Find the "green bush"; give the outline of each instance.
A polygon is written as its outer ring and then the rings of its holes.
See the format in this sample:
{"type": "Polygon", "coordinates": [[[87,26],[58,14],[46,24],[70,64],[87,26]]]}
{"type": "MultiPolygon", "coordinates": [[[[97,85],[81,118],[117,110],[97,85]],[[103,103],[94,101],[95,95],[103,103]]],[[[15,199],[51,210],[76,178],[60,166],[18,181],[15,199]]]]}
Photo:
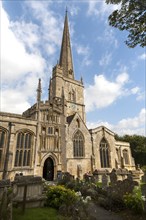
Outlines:
{"type": "Polygon", "coordinates": [[[102,182],[97,182],[96,185],[97,187],[102,188],[102,182]]]}
{"type": "Polygon", "coordinates": [[[63,186],[48,186],[47,193],[47,198],[46,205],[54,208],[59,209],[59,207],[63,204],[67,205],[68,206],[72,205],[73,204],[78,200],[78,196],[75,193],[75,191],[68,189],[67,189],[63,186]]]}
{"type": "Polygon", "coordinates": [[[116,212],[117,212],[121,211],[125,209],[125,204],[123,200],[124,199],[120,197],[119,194],[115,193],[112,193],[110,197],[108,197],[108,201],[110,202],[108,202],[110,210],[116,212]]]}
{"type": "Polygon", "coordinates": [[[146,165],[142,166],[141,168],[143,172],[146,171],[146,165]]]}
{"type": "Polygon", "coordinates": [[[135,214],[141,214],[143,212],[144,208],[144,203],[143,203],[141,191],[139,187],[137,187],[139,188],[135,187],[132,193],[131,193],[124,195],[124,202],[127,208],[132,210],[135,214]]]}

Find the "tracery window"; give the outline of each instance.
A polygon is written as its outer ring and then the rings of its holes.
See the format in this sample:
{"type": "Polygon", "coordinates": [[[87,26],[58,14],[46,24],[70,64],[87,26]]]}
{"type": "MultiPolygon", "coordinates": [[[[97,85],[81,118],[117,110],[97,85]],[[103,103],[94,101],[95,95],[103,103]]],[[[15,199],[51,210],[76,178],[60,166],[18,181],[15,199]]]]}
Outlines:
{"type": "Polygon", "coordinates": [[[106,168],[110,167],[109,158],[109,147],[107,141],[103,138],[100,143],[100,156],[101,168],[106,168]]]}
{"type": "Polygon", "coordinates": [[[81,132],[79,131],[77,131],[74,136],[73,139],[73,153],[74,157],[84,157],[84,138],[81,132]]]}
{"type": "Polygon", "coordinates": [[[27,132],[19,132],[17,135],[16,153],[15,156],[15,167],[30,166],[30,162],[31,152],[33,138],[32,134],[26,131],[27,132]]]}
{"type": "Polygon", "coordinates": [[[2,168],[2,162],[4,153],[6,146],[5,148],[6,142],[6,132],[2,129],[0,129],[0,168],[2,168]]]}
{"type": "Polygon", "coordinates": [[[124,149],[123,152],[123,156],[124,162],[125,164],[129,164],[129,159],[128,150],[124,149]]]}

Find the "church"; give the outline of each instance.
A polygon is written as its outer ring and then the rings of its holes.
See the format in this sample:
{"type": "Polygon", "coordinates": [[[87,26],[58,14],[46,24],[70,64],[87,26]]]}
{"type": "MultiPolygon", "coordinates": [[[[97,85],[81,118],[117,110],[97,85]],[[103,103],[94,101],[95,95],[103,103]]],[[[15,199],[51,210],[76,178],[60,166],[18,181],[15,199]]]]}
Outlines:
{"type": "Polygon", "coordinates": [[[2,112],[0,112],[0,179],[9,179],[13,180],[16,174],[31,175],[35,175],[40,176],[49,181],[56,180],[58,172],[68,172],[74,176],[82,179],[84,174],[90,171],[91,172],[98,170],[102,171],[107,170],[110,172],[113,168],[117,169],[122,168],[130,170],[135,170],[135,164],[131,154],[130,144],[127,142],[121,142],[115,140],[114,132],[103,126],[91,129],[88,129],[86,125],[86,116],[84,100],[84,86],[82,78],[80,81],[75,79],[71,47],[67,12],[66,11],[59,61],[52,70],[52,76],[49,83],[48,96],[48,100],[42,102],[41,78],[38,82],[36,103],[21,114],[17,114],[2,112]]]}

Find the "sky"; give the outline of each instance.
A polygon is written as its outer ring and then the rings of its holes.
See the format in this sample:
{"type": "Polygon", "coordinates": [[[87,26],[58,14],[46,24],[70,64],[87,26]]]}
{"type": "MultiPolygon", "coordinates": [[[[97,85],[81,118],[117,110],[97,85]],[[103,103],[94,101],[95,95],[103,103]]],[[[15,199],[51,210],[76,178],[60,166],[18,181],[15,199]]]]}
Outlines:
{"type": "Polygon", "coordinates": [[[82,76],[85,88],[84,95],[86,110],[86,119],[88,128],[94,128],[103,125],[119,135],[131,134],[146,135],[146,131],[145,124],[146,118],[145,91],[146,87],[145,83],[146,57],[145,49],[138,46],[134,48],[128,48],[124,41],[127,39],[128,31],[121,31],[108,25],[108,17],[113,10],[118,9],[121,5],[107,5],[104,0],[82,0],[78,1],[68,0],[64,1],[60,0],[47,0],[43,1],[37,0],[20,0],[4,0],[0,2],[0,56],[1,60],[0,89],[0,111],[20,114],[36,102],[36,91],[39,77],[42,81],[42,99],[47,101],[48,95],[48,87],[53,68],[56,64],[60,54],[65,12],[67,6],[74,68],[75,77],[78,81],[82,76]]]}

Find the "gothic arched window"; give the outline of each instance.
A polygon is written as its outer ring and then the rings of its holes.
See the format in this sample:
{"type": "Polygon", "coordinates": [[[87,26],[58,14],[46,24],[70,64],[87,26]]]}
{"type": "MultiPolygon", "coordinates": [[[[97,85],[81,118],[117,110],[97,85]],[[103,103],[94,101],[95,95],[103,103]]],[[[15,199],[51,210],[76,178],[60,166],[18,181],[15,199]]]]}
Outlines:
{"type": "Polygon", "coordinates": [[[73,139],[73,156],[76,157],[84,157],[84,138],[81,132],[79,131],[77,131],[74,136],[73,139]]]}
{"type": "Polygon", "coordinates": [[[16,153],[15,156],[15,167],[30,166],[30,157],[32,145],[32,137],[34,137],[30,133],[26,131],[27,132],[19,132],[17,135],[16,153]]]}
{"type": "Polygon", "coordinates": [[[129,159],[128,150],[124,149],[123,152],[124,165],[125,164],[129,164],[129,159]]]}
{"type": "Polygon", "coordinates": [[[6,132],[2,129],[0,127],[0,168],[2,168],[2,164],[4,153],[6,149],[5,145],[6,147],[6,132]]]}
{"type": "Polygon", "coordinates": [[[100,154],[101,168],[106,168],[110,167],[109,160],[109,149],[107,141],[103,138],[100,143],[100,154]]]}

